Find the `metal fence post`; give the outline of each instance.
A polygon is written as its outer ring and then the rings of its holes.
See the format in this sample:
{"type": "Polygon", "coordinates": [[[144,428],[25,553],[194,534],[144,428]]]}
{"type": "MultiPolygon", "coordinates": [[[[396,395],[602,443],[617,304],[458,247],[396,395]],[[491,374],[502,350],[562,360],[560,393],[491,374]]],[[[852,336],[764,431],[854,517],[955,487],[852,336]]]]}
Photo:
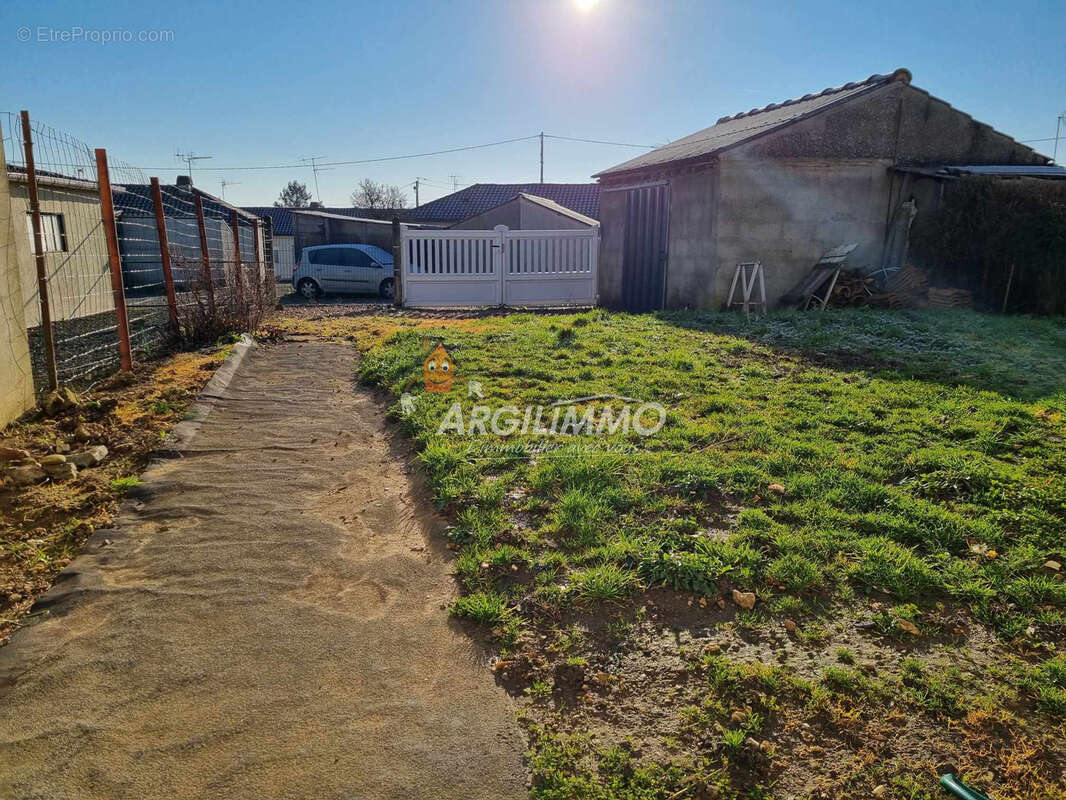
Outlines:
{"type": "Polygon", "coordinates": [[[126,305],[117,232],[106,150],[98,147],[95,151],[102,218],[109,259],[111,281],[114,298],[121,370],[129,372],[132,368],[132,357],[126,305]]]}
{"type": "Polygon", "coordinates": [[[56,389],[58,385],[57,363],[48,289],[48,280],[44,246],[37,180],[33,150],[31,125],[28,111],[22,110],[21,119],[26,164],[29,200],[34,241],[34,249],[42,329],[44,341],[48,383],[50,389],[56,389]]]}
{"type": "Polygon", "coordinates": [[[243,279],[242,260],[240,246],[240,217],[237,210],[233,209],[231,213],[231,224],[233,229],[234,251],[234,266],[233,270],[235,286],[234,287],[235,297],[238,308],[241,308],[243,297],[243,279]]]}
{"type": "Polygon", "coordinates": [[[201,252],[201,257],[203,276],[207,290],[210,313],[214,318],[216,310],[213,281],[204,213],[201,195],[195,194],[195,203],[201,252]]]}
{"type": "Polygon", "coordinates": [[[394,274],[393,291],[394,295],[393,302],[396,307],[402,307],[404,300],[404,285],[403,281],[404,275],[404,248],[402,236],[402,227],[398,216],[394,216],[392,222],[392,231],[394,274]]]}
{"type": "Polygon", "coordinates": [[[170,323],[176,334],[179,330],[176,295],[173,277],[170,251],[160,184],[157,177],[150,178],[162,268],[167,299],[170,323]]]}

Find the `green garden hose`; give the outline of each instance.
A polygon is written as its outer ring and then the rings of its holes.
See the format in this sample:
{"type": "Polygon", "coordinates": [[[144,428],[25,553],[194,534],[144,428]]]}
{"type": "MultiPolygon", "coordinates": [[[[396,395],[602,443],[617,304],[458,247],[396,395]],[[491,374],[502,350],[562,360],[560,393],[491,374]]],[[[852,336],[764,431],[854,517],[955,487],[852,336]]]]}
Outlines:
{"type": "Polygon", "coordinates": [[[968,786],[958,779],[952,773],[948,773],[941,776],[939,782],[942,787],[962,800],[992,800],[989,796],[979,791],[968,786]]]}

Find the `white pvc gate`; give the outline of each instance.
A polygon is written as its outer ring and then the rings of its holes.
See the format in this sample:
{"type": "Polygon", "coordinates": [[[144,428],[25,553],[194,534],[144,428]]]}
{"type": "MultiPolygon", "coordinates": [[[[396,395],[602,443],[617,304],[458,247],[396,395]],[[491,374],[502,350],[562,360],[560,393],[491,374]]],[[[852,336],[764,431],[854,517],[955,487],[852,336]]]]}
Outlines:
{"type": "Polygon", "coordinates": [[[594,305],[597,297],[597,272],[599,229],[532,231],[510,230],[504,225],[490,231],[462,230],[439,231],[403,230],[401,247],[404,305],[415,307],[512,305],[523,306],[594,305]]]}

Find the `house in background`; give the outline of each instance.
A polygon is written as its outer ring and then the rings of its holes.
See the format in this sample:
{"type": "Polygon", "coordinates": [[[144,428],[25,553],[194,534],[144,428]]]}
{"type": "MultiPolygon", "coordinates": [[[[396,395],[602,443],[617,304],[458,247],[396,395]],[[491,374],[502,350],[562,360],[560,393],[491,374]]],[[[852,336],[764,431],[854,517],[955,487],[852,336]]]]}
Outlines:
{"type": "Polygon", "coordinates": [[[904,69],[719,119],[715,125],[598,173],[602,232],[599,266],[599,299],[604,305],[638,311],[678,307],[719,308],[725,303],[736,263],[759,260],[765,267],[767,302],[772,305],[795,286],[826,251],[843,244],[859,244],[848,260],[850,266],[875,270],[884,267],[890,230],[913,199],[919,213],[936,202],[936,180],[923,181],[910,168],[973,165],[1043,166],[1049,159],[912,85],[910,71],[904,69]]]}
{"type": "Polygon", "coordinates": [[[599,226],[597,220],[545,198],[522,192],[497,206],[450,226],[451,229],[468,230],[490,230],[499,225],[504,225],[513,230],[556,230],[585,229],[599,226]]]}
{"type": "MultiPolygon", "coordinates": [[[[89,316],[114,308],[111,285],[108,277],[109,263],[106,239],[100,223],[100,201],[96,182],[43,170],[37,170],[46,271],[51,278],[49,295],[53,320],[64,320],[89,316]],[[74,256],[77,269],[59,269],[74,256]]],[[[26,327],[35,328],[41,324],[33,231],[30,212],[28,178],[24,167],[7,164],[7,174],[10,191],[11,216],[27,237],[28,247],[18,260],[26,327]]]]}
{"type": "Polygon", "coordinates": [[[495,184],[479,183],[421,205],[406,212],[405,220],[442,227],[451,227],[508,203],[520,194],[530,195],[548,200],[580,215],[598,221],[600,210],[600,187],[595,183],[575,184],[528,183],[524,184],[495,184]]]}

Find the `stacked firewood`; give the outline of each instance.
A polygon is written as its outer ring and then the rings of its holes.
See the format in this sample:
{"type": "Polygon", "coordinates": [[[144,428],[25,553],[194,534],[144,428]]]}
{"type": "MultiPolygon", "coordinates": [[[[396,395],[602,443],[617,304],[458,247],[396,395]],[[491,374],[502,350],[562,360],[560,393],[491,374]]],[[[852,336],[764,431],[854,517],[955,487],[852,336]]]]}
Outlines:
{"type": "Polygon", "coordinates": [[[957,288],[929,288],[928,293],[928,299],[930,307],[935,308],[971,308],[973,304],[973,296],[971,291],[957,288]]]}

